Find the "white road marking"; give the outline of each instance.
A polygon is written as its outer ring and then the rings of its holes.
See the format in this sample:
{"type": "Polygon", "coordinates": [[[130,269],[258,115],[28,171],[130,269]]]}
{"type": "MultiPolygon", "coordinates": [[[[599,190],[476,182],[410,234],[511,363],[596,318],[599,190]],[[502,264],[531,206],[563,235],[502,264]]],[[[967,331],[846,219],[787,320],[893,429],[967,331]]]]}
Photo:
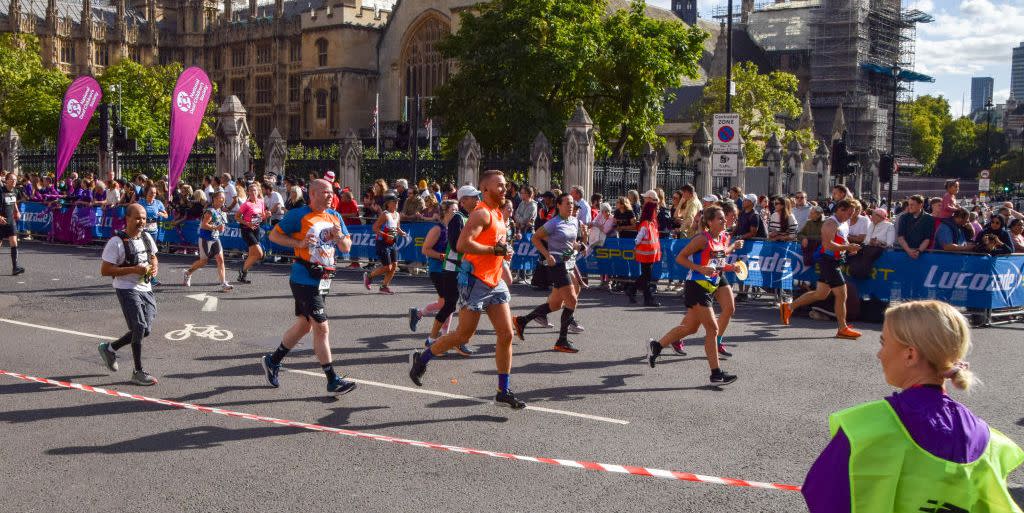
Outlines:
{"type": "Polygon", "coordinates": [[[228,341],[234,338],[232,332],[226,330],[218,329],[216,325],[198,326],[186,323],[184,328],[178,330],[174,330],[165,334],[166,340],[179,341],[189,338],[193,334],[201,338],[208,338],[220,342],[228,341]]]}
{"type": "MultiPolygon", "coordinates": [[[[357,383],[407,392],[417,393],[453,399],[466,400],[486,404],[491,402],[480,398],[420,388],[415,388],[348,377],[345,378],[357,383]]],[[[524,409],[569,416],[605,422],[623,425],[629,425],[628,421],[593,415],[529,405],[524,409]]],[[[319,377],[323,377],[323,373],[294,369],[282,368],[283,371],[319,377]]]]}
{"type": "Polygon", "coordinates": [[[51,281],[59,281],[59,278],[51,278],[51,281]]]}
{"type": "MultiPolygon", "coordinates": [[[[419,388],[415,388],[347,377],[356,383],[401,391],[469,401],[486,404],[491,402],[474,397],[419,388]]],[[[629,421],[587,414],[528,405],[525,409],[536,411],[562,415],[622,425],[628,425],[629,421]]],[[[4,318],[0,318],[0,322],[39,329],[111,341],[117,338],[112,337],[23,322],[4,318]]],[[[281,368],[285,371],[319,377],[323,377],[323,373],[294,369],[281,368]]],[[[188,327],[189,333],[191,336],[191,327],[188,327]]]]}
{"type": "Polygon", "coordinates": [[[17,284],[25,284],[25,282],[23,281],[18,281],[17,284]]]}
{"type": "Polygon", "coordinates": [[[216,312],[219,301],[217,297],[211,296],[205,293],[196,294],[185,296],[191,299],[194,299],[198,301],[205,301],[200,311],[207,312],[216,312]]]}

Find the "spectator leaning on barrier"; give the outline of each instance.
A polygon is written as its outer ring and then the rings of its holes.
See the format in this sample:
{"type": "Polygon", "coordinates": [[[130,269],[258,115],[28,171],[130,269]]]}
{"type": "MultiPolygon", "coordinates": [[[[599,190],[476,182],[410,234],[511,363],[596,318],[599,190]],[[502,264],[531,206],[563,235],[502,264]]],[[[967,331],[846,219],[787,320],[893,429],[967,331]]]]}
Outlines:
{"type": "Polygon", "coordinates": [[[683,238],[691,238],[696,235],[700,227],[700,219],[703,206],[701,202],[695,196],[695,188],[690,184],[684,184],[679,191],[681,201],[678,206],[674,205],[675,210],[674,217],[678,220],[680,237],[683,238]]]}
{"type": "Polygon", "coordinates": [[[850,241],[859,244],[863,244],[866,239],[867,235],[870,230],[871,221],[867,216],[862,213],[865,209],[863,204],[858,200],[851,198],[851,202],[854,206],[854,212],[849,221],[849,231],[848,236],[850,241]]]}
{"type": "Polygon", "coordinates": [[[895,226],[887,219],[888,215],[887,211],[883,208],[876,208],[871,213],[871,228],[865,241],[867,245],[882,247],[892,247],[895,241],[895,226]]]}
{"type": "Polygon", "coordinates": [[[801,229],[807,221],[810,214],[811,207],[807,201],[807,194],[803,191],[799,191],[794,194],[792,202],[792,212],[797,222],[797,230],[801,229]]]}
{"type": "Polygon", "coordinates": [[[1013,219],[1009,225],[1010,236],[1014,247],[1014,253],[1024,253],[1024,220],[1020,219],[1013,219]]]}
{"type": "Polygon", "coordinates": [[[810,207],[810,212],[808,220],[800,230],[798,234],[798,238],[803,248],[813,251],[817,249],[821,242],[821,230],[824,220],[824,210],[819,206],[810,207]]]}
{"type": "Polygon", "coordinates": [[[398,199],[398,210],[404,212],[406,202],[409,198],[408,181],[405,179],[399,179],[395,181],[395,193],[398,199]]]}
{"type": "Polygon", "coordinates": [[[934,224],[933,217],[923,211],[925,199],[919,195],[912,195],[907,202],[907,211],[900,216],[897,228],[897,241],[900,247],[913,259],[918,258],[923,250],[927,249],[931,242],[934,224]]]}
{"type": "Polygon", "coordinates": [[[521,200],[518,206],[513,213],[513,220],[517,229],[520,234],[532,233],[534,229],[534,223],[537,217],[538,211],[538,205],[534,198],[534,187],[527,185],[523,185],[519,192],[521,200]]]}
{"type": "Polygon", "coordinates": [[[939,226],[935,234],[935,241],[932,249],[955,252],[969,252],[974,250],[975,246],[967,232],[970,228],[968,221],[969,215],[967,211],[957,207],[953,212],[952,217],[940,220],[939,226]]]}
{"type": "Polygon", "coordinates": [[[976,242],[976,251],[986,253],[993,255],[1004,254],[1009,254],[1013,252],[1013,244],[1009,232],[1006,228],[1006,222],[1004,217],[999,214],[995,214],[991,218],[988,224],[977,237],[976,242]]]}
{"type": "Polygon", "coordinates": [[[767,238],[767,228],[755,210],[758,199],[757,195],[753,194],[747,194],[743,199],[740,213],[738,215],[736,231],[734,233],[734,238],[738,239],[767,238]]]}
{"type": "Polygon", "coordinates": [[[768,228],[769,240],[781,242],[793,241],[797,240],[797,221],[794,215],[790,212],[789,200],[781,196],[776,196],[772,198],[772,205],[774,210],[771,214],[768,228]]]}

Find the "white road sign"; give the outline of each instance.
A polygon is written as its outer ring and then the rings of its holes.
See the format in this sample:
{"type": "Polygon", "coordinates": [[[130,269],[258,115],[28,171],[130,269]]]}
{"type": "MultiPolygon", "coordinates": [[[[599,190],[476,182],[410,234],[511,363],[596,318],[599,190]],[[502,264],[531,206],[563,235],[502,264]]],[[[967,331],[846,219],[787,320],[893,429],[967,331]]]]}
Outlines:
{"type": "Polygon", "coordinates": [[[711,172],[713,177],[736,177],[738,168],[738,153],[713,153],[711,159],[711,172]]]}
{"type": "Polygon", "coordinates": [[[990,191],[991,186],[991,182],[989,178],[981,178],[978,182],[979,191],[986,191],[984,192],[990,191]]]}
{"type": "Polygon", "coordinates": [[[714,153],[738,153],[740,137],[739,132],[739,125],[740,121],[739,114],[735,113],[717,113],[713,115],[713,131],[712,135],[713,149],[714,153]]]}

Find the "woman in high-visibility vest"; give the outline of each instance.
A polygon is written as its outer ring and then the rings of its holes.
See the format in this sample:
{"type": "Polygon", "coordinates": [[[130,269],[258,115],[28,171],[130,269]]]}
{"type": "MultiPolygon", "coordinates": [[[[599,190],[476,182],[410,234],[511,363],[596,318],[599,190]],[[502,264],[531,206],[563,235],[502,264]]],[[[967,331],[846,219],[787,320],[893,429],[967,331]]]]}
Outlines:
{"type": "Polygon", "coordinates": [[[1007,475],[1024,462],[1024,450],[946,394],[945,381],[949,379],[954,387],[966,391],[976,380],[964,358],[970,347],[970,327],[962,315],[949,304],[937,301],[915,301],[891,307],[886,313],[878,356],[887,383],[902,390],[884,399],[855,406],[829,416],[831,441],[808,472],[802,491],[811,513],[940,512],[1021,512],[1007,491],[1007,475]]]}
{"type": "Polygon", "coordinates": [[[653,298],[653,289],[656,285],[657,280],[652,278],[653,265],[661,260],[659,231],[657,215],[660,200],[655,190],[649,190],[643,194],[644,203],[641,212],[638,232],[635,239],[634,258],[642,266],[640,275],[633,284],[627,285],[626,293],[630,303],[635,303],[637,289],[644,295],[644,306],[658,307],[662,305],[653,298]]]}

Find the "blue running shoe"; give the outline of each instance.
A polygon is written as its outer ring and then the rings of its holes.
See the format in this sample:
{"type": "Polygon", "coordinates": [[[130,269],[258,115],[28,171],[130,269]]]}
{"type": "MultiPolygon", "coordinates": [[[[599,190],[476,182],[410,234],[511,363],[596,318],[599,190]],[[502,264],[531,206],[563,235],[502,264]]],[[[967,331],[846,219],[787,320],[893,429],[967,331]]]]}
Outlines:
{"type": "Polygon", "coordinates": [[[279,388],[279,381],[278,377],[281,365],[273,363],[271,355],[267,354],[261,358],[261,364],[264,370],[266,379],[271,386],[275,388],[279,388]]]}
{"type": "Polygon", "coordinates": [[[418,323],[420,319],[420,316],[417,308],[413,307],[409,309],[409,326],[411,331],[414,332],[417,330],[418,323]]]}
{"type": "Polygon", "coordinates": [[[335,378],[328,381],[327,388],[327,392],[340,396],[349,393],[357,387],[356,383],[336,376],[335,378]]]}

